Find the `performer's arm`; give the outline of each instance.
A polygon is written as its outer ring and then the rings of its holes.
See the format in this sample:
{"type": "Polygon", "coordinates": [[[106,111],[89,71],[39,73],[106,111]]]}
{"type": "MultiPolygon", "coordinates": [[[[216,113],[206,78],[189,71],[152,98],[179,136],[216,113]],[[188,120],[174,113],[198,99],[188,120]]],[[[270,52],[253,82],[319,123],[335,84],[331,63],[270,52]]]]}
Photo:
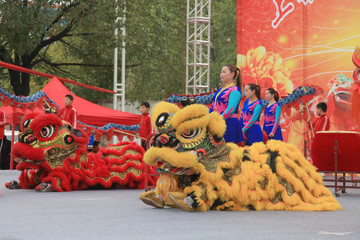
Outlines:
{"type": "Polygon", "coordinates": [[[213,112],[213,111],[215,104],[213,101],[210,107],[209,112],[209,113],[213,112]]]}
{"type": "Polygon", "coordinates": [[[275,109],[275,123],[273,128],[271,132],[272,134],[276,134],[275,133],[279,125],[281,114],[281,107],[279,104],[275,109]]]}
{"type": "Polygon", "coordinates": [[[214,111],[215,108],[216,110],[216,101],[215,103],[216,95],[217,95],[219,90],[217,90],[212,96],[212,101],[209,112],[210,113],[214,111]]]}
{"type": "Polygon", "coordinates": [[[242,130],[244,133],[253,126],[259,117],[261,113],[262,109],[262,106],[259,104],[257,104],[254,108],[253,116],[252,117],[250,121],[244,126],[242,130]]]}
{"type": "Polygon", "coordinates": [[[329,122],[329,120],[327,116],[326,116],[322,118],[323,120],[322,121],[321,130],[319,131],[326,131],[330,128],[328,128],[329,122]]]}
{"type": "Polygon", "coordinates": [[[240,119],[239,120],[242,127],[243,124],[243,112],[241,111],[240,115],[240,119]]]}
{"type": "Polygon", "coordinates": [[[63,118],[64,107],[62,110],[61,108],[57,115],[59,116],[61,120],[65,120],[63,118]]]}
{"type": "Polygon", "coordinates": [[[72,111],[73,109],[72,114],[72,124],[73,128],[76,128],[77,126],[77,114],[76,109],[73,108],[72,111]]]}
{"type": "Polygon", "coordinates": [[[309,111],[307,122],[308,122],[308,126],[310,129],[310,125],[315,126],[316,122],[318,121],[318,117],[316,117],[314,113],[309,111]]]}
{"type": "Polygon", "coordinates": [[[223,116],[225,119],[229,117],[237,110],[239,103],[241,99],[241,95],[240,91],[232,91],[229,96],[229,99],[228,106],[223,115],[223,116]]]}
{"type": "Polygon", "coordinates": [[[146,138],[149,138],[152,132],[152,129],[151,120],[149,116],[146,118],[146,121],[144,125],[146,126],[146,138]]]}

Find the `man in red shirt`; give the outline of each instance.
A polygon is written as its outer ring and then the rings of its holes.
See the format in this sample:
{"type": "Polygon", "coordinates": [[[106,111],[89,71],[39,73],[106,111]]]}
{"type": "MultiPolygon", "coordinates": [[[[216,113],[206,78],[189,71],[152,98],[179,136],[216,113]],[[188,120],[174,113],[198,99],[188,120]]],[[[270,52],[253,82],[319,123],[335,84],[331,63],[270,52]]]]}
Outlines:
{"type": "Polygon", "coordinates": [[[61,110],[59,113],[61,119],[71,124],[73,128],[76,128],[77,126],[77,114],[76,110],[72,107],[73,100],[73,96],[69,94],[67,95],[66,95],[64,100],[65,108],[61,109],[61,110]]]}
{"type": "Polygon", "coordinates": [[[145,151],[147,150],[147,140],[144,139],[149,139],[152,133],[151,117],[149,113],[150,108],[150,104],[147,102],[142,102],[140,106],[140,111],[142,115],[142,117],[140,121],[140,127],[138,135],[139,136],[143,139],[141,139],[141,144],[145,151]]]}
{"type": "MultiPolygon", "coordinates": [[[[329,119],[326,114],[327,108],[327,106],[325,102],[320,102],[322,103],[317,104],[316,108],[316,112],[319,117],[312,123],[315,135],[318,131],[328,131],[330,128],[330,123],[329,119]]],[[[308,121],[310,124],[311,120],[311,117],[309,117],[308,121]]]]}

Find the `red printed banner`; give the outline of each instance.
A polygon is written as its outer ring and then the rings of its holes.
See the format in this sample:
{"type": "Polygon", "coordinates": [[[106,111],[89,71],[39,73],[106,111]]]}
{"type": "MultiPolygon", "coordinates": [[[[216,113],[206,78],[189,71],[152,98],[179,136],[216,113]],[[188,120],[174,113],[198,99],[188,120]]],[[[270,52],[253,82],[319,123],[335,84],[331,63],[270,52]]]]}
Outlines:
{"type": "Polygon", "coordinates": [[[310,141],[310,130],[307,123],[308,111],[315,112],[315,105],[324,100],[328,106],[328,115],[331,122],[331,130],[352,130],[353,125],[350,119],[350,95],[353,81],[352,76],[354,69],[352,58],[355,46],[360,44],[360,0],[264,0],[237,0],[237,64],[242,70],[244,84],[251,82],[259,84],[263,94],[268,87],[274,87],[281,96],[285,96],[293,91],[297,86],[312,85],[324,90],[322,93],[304,101],[299,101],[295,105],[283,107],[281,123],[285,140],[294,144],[300,149],[304,150],[304,140],[310,141]]]}

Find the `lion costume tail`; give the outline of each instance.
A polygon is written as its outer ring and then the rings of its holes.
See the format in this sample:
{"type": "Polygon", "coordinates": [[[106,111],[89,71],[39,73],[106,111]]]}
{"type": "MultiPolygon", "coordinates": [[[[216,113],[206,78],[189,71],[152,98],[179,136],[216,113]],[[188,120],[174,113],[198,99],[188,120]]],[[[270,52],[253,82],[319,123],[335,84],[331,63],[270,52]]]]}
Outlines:
{"type": "MultiPolygon", "coordinates": [[[[144,151],[142,147],[135,143],[126,142],[122,142],[118,144],[110,146],[101,150],[100,154],[89,156],[89,161],[83,164],[83,169],[86,169],[85,173],[87,177],[86,181],[89,186],[93,186],[99,184],[107,188],[109,188],[115,184],[121,188],[135,188],[142,189],[145,185],[145,164],[143,161],[143,157],[144,151]]],[[[157,177],[151,176],[148,179],[150,185],[155,185],[157,177]]],[[[149,167],[150,173],[155,173],[153,169],[149,167]]]]}
{"type": "Polygon", "coordinates": [[[283,210],[306,211],[328,211],[342,209],[341,207],[330,191],[323,185],[321,175],[316,172],[316,168],[306,160],[300,151],[293,145],[279,141],[271,140],[266,145],[259,143],[253,144],[249,149],[250,159],[256,163],[250,165],[249,162],[243,162],[242,173],[243,171],[241,182],[240,191],[242,196],[247,196],[247,199],[241,201],[253,206],[257,210],[283,210]]]}

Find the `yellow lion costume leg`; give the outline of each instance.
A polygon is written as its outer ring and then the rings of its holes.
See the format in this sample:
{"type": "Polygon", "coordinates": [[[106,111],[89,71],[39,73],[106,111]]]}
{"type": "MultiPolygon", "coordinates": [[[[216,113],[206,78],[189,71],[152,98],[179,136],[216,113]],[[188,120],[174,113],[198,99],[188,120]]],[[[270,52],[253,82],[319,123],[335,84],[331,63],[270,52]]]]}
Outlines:
{"type": "Polygon", "coordinates": [[[186,197],[186,196],[182,190],[178,188],[178,183],[177,179],[169,175],[171,174],[161,174],[156,184],[156,186],[155,191],[150,191],[143,193],[140,195],[140,199],[145,203],[149,205],[153,206],[157,208],[163,208],[164,206],[177,207],[173,200],[170,199],[169,196],[170,193],[177,198],[181,198],[182,199],[186,197]]]}

